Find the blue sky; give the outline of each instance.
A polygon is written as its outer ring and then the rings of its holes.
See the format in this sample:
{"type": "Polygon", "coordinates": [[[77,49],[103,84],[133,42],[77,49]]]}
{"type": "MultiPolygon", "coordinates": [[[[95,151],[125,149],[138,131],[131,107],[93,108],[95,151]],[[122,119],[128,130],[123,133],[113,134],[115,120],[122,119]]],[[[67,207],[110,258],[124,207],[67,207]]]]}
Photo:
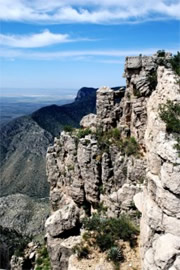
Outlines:
{"type": "Polygon", "coordinates": [[[78,89],[83,86],[89,86],[98,87],[104,85],[113,86],[124,85],[125,81],[122,77],[124,66],[124,60],[126,55],[137,55],[141,53],[145,55],[149,55],[154,53],[159,49],[164,49],[175,53],[179,50],[180,38],[180,27],[179,23],[180,9],[180,1],[174,0],[100,0],[30,0],[0,0],[0,18],[1,22],[0,45],[0,72],[1,70],[0,78],[1,88],[19,88],[24,89],[25,93],[31,92],[29,89],[47,88],[52,89],[78,89]]]}

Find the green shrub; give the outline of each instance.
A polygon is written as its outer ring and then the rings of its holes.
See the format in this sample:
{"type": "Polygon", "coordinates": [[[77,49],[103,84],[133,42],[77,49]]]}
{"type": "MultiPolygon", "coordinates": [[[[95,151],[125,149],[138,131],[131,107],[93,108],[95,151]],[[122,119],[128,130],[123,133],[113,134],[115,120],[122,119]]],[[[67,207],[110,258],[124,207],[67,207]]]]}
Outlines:
{"type": "Polygon", "coordinates": [[[39,265],[41,265],[43,262],[43,258],[39,257],[36,259],[36,264],[39,265]]]}
{"type": "Polygon", "coordinates": [[[64,127],[64,131],[67,132],[68,132],[72,133],[74,129],[73,127],[69,125],[65,125],[64,127]]]}
{"type": "Polygon", "coordinates": [[[121,135],[120,131],[118,128],[114,128],[109,130],[105,132],[104,133],[102,129],[98,129],[96,132],[96,136],[97,138],[98,144],[101,150],[103,150],[105,152],[107,151],[108,152],[110,144],[112,144],[118,141],[119,139],[120,141],[121,135]]]}
{"type": "Polygon", "coordinates": [[[102,152],[109,152],[109,149],[110,145],[115,145],[121,150],[123,154],[127,154],[128,156],[133,155],[135,155],[139,153],[139,145],[135,139],[136,138],[132,137],[127,138],[124,140],[121,139],[121,133],[119,129],[115,128],[113,129],[108,130],[110,131],[104,132],[101,129],[97,131],[96,135],[97,137],[99,148],[100,148],[102,152]]]}
{"type": "Polygon", "coordinates": [[[171,66],[173,71],[179,76],[180,76],[180,52],[178,51],[176,55],[172,56],[172,58],[170,59],[166,59],[165,56],[165,51],[163,50],[159,50],[157,53],[158,57],[160,57],[157,62],[158,65],[162,65],[166,67],[169,67],[169,63],[171,66]]]}
{"type": "Polygon", "coordinates": [[[97,245],[102,252],[108,251],[107,259],[113,261],[115,269],[119,269],[120,262],[123,260],[123,254],[121,250],[117,245],[117,242],[121,239],[127,241],[129,241],[131,246],[135,246],[137,237],[136,236],[139,232],[138,228],[133,224],[128,216],[122,215],[118,218],[108,218],[104,213],[101,217],[101,213],[94,214],[90,217],[83,220],[83,226],[88,231],[84,233],[83,238],[87,245],[83,241],[75,247],[74,251],[77,255],[79,259],[84,258],[88,258],[89,250],[88,246],[97,245]]]}
{"type": "Polygon", "coordinates": [[[116,219],[115,218],[111,218],[109,221],[109,227],[111,231],[111,232],[115,237],[117,239],[119,238],[125,241],[127,241],[132,242],[130,241],[135,239],[134,238],[139,232],[138,228],[133,224],[129,217],[125,215],[121,215],[121,217],[116,219]]]}
{"type": "Polygon", "coordinates": [[[121,138],[121,134],[119,129],[117,128],[113,128],[115,129],[111,129],[109,132],[108,136],[116,140],[119,140],[121,138]]]}
{"type": "Polygon", "coordinates": [[[159,109],[159,113],[160,117],[166,124],[167,131],[170,133],[179,133],[180,135],[180,104],[174,103],[172,101],[168,100],[166,104],[160,105],[159,109]]]}
{"type": "Polygon", "coordinates": [[[111,248],[112,246],[113,244],[114,246],[114,240],[111,234],[101,233],[99,234],[97,234],[96,239],[96,243],[98,247],[99,247],[102,252],[103,252],[111,248]]]}
{"type": "Polygon", "coordinates": [[[77,244],[75,247],[74,245],[73,252],[77,255],[78,259],[87,258],[88,258],[88,256],[90,252],[88,247],[83,244],[85,243],[79,243],[81,244],[77,244]]]}
{"type": "Polygon", "coordinates": [[[140,219],[142,215],[142,213],[137,209],[134,213],[134,217],[137,217],[135,218],[140,219]]]}
{"type": "Polygon", "coordinates": [[[38,254],[37,258],[35,262],[36,266],[36,270],[50,270],[51,268],[50,264],[50,260],[46,246],[42,246],[42,247],[38,249],[38,254]]]}
{"type": "Polygon", "coordinates": [[[128,241],[132,244],[134,240],[139,232],[138,228],[134,225],[128,216],[124,215],[122,215],[118,218],[113,218],[103,217],[98,214],[94,214],[93,216],[89,218],[85,218],[83,221],[84,228],[89,231],[93,231],[95,232],[96,244],[100,247],[101,251],[103,249],[108,249],[110,245],[111,246],[114,246],[116,240],[122,239],[123,240],[128,241]]]}
{"type": "Polygon", "coordinates": [[[158,66],[163,66],[167,68],[171,67],[170,66],[169,59],[166,58],[166,52],[163,50],[159,50],[158,52],[157,50],[157,54],[158,58],[154,61],[156,62],[158,66]]]}
{"type": "Polygon", "coordinates": [[[180,76],[180,53],[178,50],[177,55],[174,55],[170,61],[170,63],[172,67],[172,68],[177,75],[180,76]]]}
{"type": "Polygon", "coordinates": [[[158,50],[157,52],[157,56],[160,57],[165,57],[165,50],[158,50]]]}
{"type": "Polygon", "coordinates": [[[107,132],[102,132],[104,131],[100,128],[98,129],[97,129],[95,134],[97,139],[99,149],[100,149],[102,153],[100,155],[100,157],[103,152],[109,152],[109,146],[110,144],[108,135],[107,137],[107,132]]]}
{"type": "Polygon", "coordinates": [[[155,71],[151,72],[148,76],[149,86],[151,90],[155,90],[157,85],[157,71],[155,71]]]}
{"type": "Polygon", "coordinates": [[[90,231],[96,231],[99,227],[100,223],[101,223],[99,214],[93,214],[92,217],[89,218],[87,217],[84,218],[83,221],[84,228],[90,231]]]}
{"type": "MultiPolygon", "coordinates": [[[[98,214],[104,214],[107,212],[107,208],[108,207],[104,206],[103,202],[100,202],[97,207],[98,214]]],[[[104,190],[103,189],[103,185],[102,188],[102,193],[104,190]]]]}
{"type": "Polygon", "coordinates": [[[134,137],[128,137],[130,138],[126,138],[123,142],[122,140],[119,142],[119,146],[122,152],[128,156],[133,155],[137,155],[139,152],[139,145],[134,137]]]}
{"type": "Polygon", "coordinates": [[[92,133],[90,129],[88,128],[84,129],[78,129],[77,134],[77,136],[80,140],[80,138],[84,138],[87,134],[88,135],[92,133]]]}
{"type": "Polygon", "coordinates": [[[176,140],[176,145],[175,143],[174,147],[178,152],[180,158],[180,104],[174,103],[172,101],[168,100],[166,104],[160,105],[159,110],[159,115],[162,120],[166,123],[166,127],[167,131],[168,132],[173,134],[176,140]]]}

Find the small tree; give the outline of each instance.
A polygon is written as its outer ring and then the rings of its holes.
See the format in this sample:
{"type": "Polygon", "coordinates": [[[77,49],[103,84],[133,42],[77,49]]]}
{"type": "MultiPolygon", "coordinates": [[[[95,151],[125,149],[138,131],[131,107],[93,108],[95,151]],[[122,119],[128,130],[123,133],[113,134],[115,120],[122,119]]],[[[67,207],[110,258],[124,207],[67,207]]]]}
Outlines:
{"type": "Polygon", "coordinates": [[[73,131],[73,127],[69,125],[65,125],[64,127],[64,131],[67,132],[68,132],[72,133],[73,131]]]}
{"type": "Polygon", "coordinates": [[[180,53],[178,50],[177,55],[174,55],[170,61],[172,68],[177,75],[180,76],[180,53]]]}
{"type": "Polygon", "coordinates": [[[165,50],[158,50],[157,52],[157,56],[160,57],[165,57],[165,50]]]}

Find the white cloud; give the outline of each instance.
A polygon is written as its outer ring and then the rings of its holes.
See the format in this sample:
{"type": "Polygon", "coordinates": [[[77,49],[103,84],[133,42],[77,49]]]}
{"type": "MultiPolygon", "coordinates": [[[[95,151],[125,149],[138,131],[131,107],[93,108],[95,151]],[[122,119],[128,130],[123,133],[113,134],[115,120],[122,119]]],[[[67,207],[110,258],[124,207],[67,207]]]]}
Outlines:
{"type": "Polygon", "coordinates": [[[24,35],[8,35],[0,34],[0,45],[12,47],[27,48],[34,48],[47,46],[55,44],[60,43],[70,42],[69,36],[66,34],[56,34],[52,33],[47,30],[46,30],[43,32],[38,34],[24,35]]]}
{"type": "MultiPolygon", "coordinates": [[[[118,58],[122,57],[131,56],[136,56],[140,54],[145,55],[151,55],[156,52],[158,48],[143,49],[135,50],[87,50],[67,51],[45,52],[36,52],[28,50],[29,51],[10,49],[5,49],[1,48],[0,51],[0,57],[10,59],[8,58],[19,59],[23,59],[44,60],[65,60],[67,59],[80,61],[79,60],[85,61],[90,59],[90,60],[95,62],[97,61],[107,63],[117,63],[117,61],[119,61],[119,65],[121,60],[118,58]],[[99,57],[99,59],[96,58],[99,57]]],[[[166,51],[169,51],[173,53],[176,53],[178,49],[171,49],[165,48],[166,51]]]]}
{"type": "Polygon", "coordinates": [[[140,0],[79,0],[53,0],[49,1],[45,0],[0,0],[0,20],[20,21],[40,23],[106,23],[139,22],[146,20],[157,19],[157,20],[166,18],[180,19],[180,0],[148,0],[144,1],[140,0]]]}

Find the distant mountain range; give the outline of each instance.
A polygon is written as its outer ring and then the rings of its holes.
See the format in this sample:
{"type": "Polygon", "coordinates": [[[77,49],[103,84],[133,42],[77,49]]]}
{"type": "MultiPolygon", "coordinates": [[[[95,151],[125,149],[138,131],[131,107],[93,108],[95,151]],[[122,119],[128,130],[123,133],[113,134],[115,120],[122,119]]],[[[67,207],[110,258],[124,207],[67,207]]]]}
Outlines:
{"type": "MultiPolygon", "coordinates": [[[[53,105],[41,108],[30,115],[17,118],[3,126],[0,130],[0,136],[1,140],[0,147],[0,163],[1,177],[0,181],[1,183],[0,196],[5,196],[11,194],[20,193],[39,198],[49,196],[49,188],[46,177],[45,155],[48,145],[52,143],[55,136],[58,136],[63,129],[65,125],[70,125],[74,127],[79,127],[79,122],[84,115],[95,112],[96,98],[96,93],[97,89],[84,87],[79,90],[73,103],[61,106],[53,105]]],[[[115,87],[114,90],[119,89],[119,87],[115,87]]]]}
{"type": "Polygon", "coordinates": [[[1,96],[0,99],[0,125],[2,125],[16,118],[26,115],[28,115],[37,110],[43,107],[48,106],[54,103],[58,105],[62,105],[66,104],[71,103],[73,102],[73,98],[71,99],[61,99],[58,97],[42,97],[36,96],[38,97],[26,96],[19,96],[15,97],[11,96],[10,97],[6,96],[1,96]]]}
{"type": "Polygon", "coordinates": [[[47,197],[49,194],[49,188],[46,177],[45,158],[47,148],[49,144],[53,142],[54,136],[58,136],[63,129],[64,125],[71,125],[78,128],[80,119],[87,114],[95,111],[96,95],[96,89],[92,88],[83,88],[80,89],[74,102],[70,104],[59,106],[53,105],[42,108],[30,115],[17,118],[6,124],[0,129],[0,165],[1,177],[0,181],[1,185],[0,192],[0,196],[2,196],[17,193],[22,193],[34,197],[47,197]]]}

